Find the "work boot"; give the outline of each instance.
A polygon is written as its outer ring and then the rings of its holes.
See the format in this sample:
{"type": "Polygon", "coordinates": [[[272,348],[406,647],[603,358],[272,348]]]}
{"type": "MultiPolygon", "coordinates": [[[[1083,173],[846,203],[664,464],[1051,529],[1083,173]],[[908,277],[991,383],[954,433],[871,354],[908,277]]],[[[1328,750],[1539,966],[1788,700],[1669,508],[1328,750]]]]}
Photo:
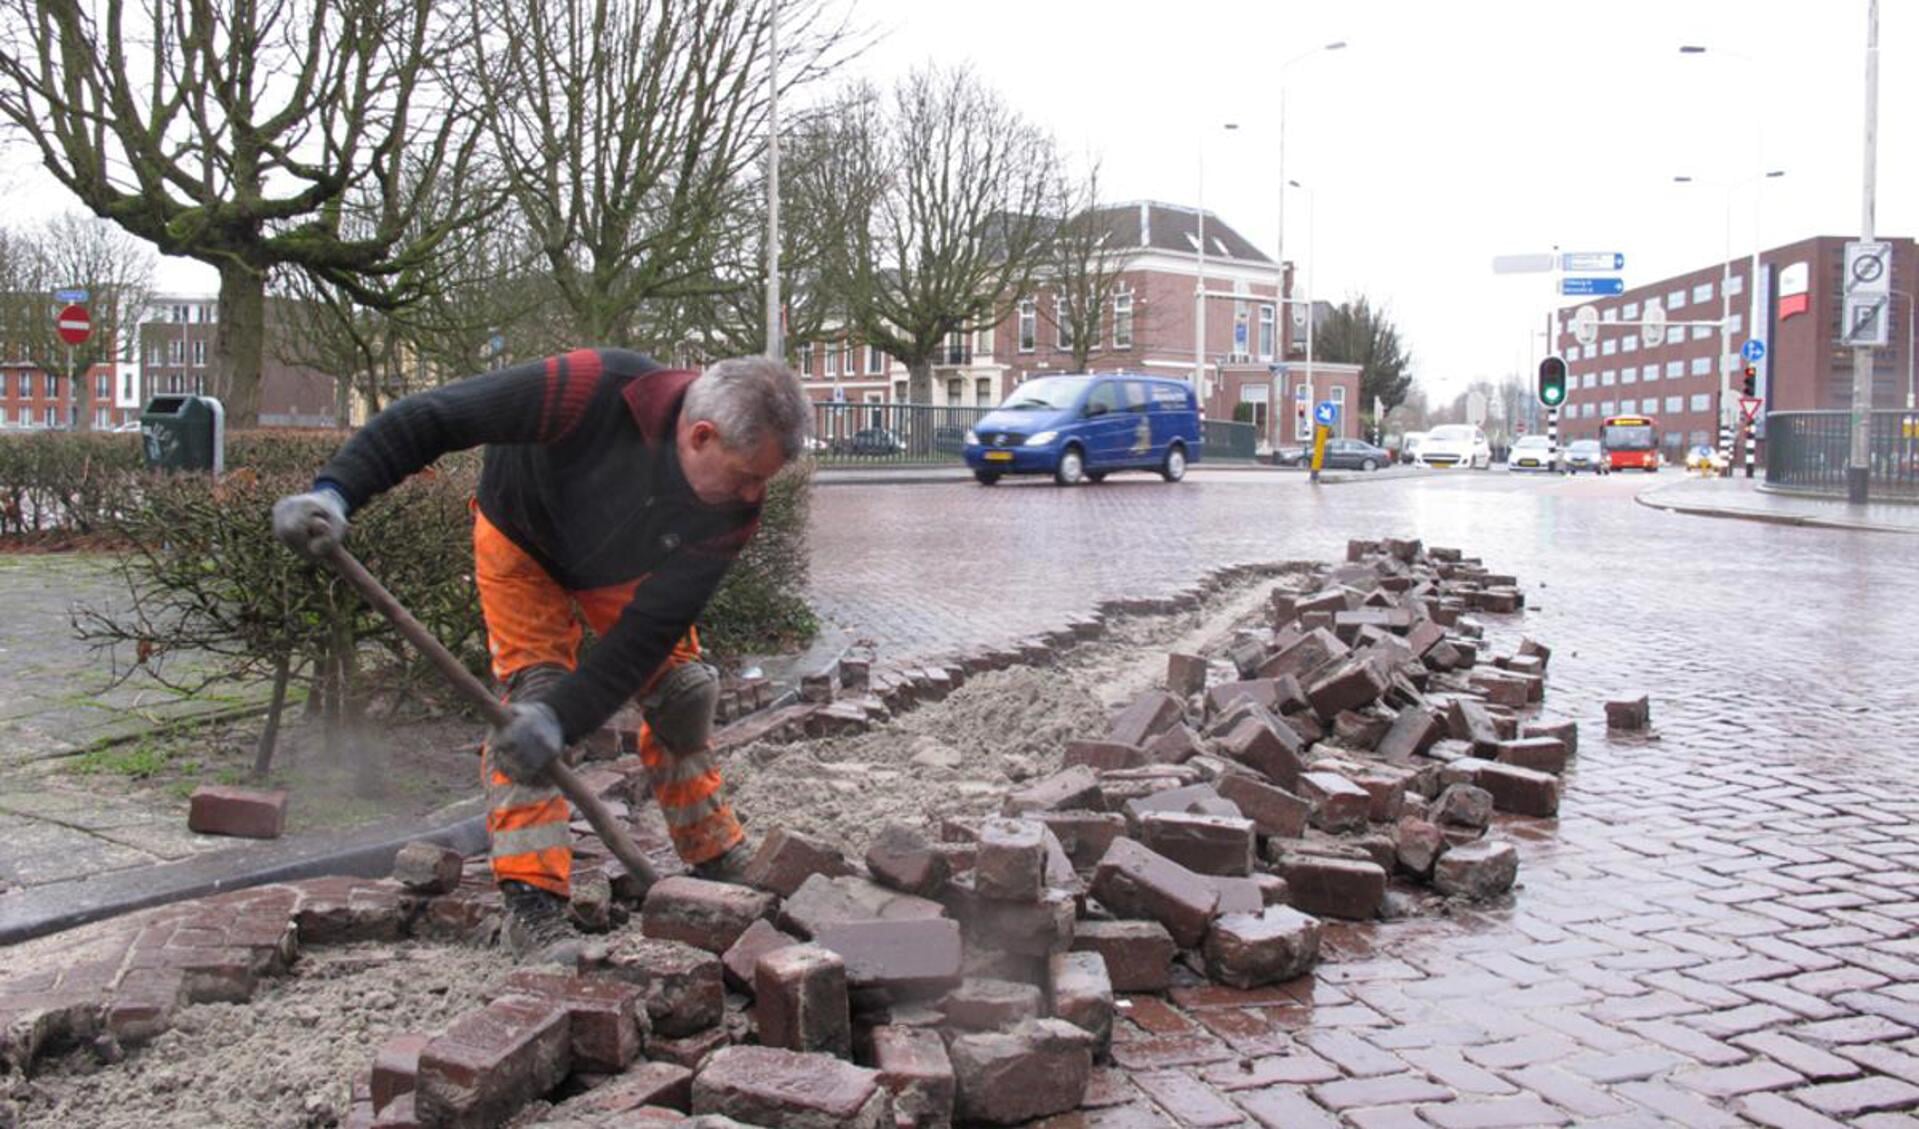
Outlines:
{"type": "Polygon", "coordinates": [[[749,885],[745,876],[747,866],[754,854],[745,838],[720,855],[691,867],[691,872],[694,877],[710,881],[744,885],[749,885]]]}
{"type": "Polygon", "coordinates": [[[557,964],[570,969],[576,968],[587,941],[573,929],[567,918],[568,900],[546,890],[518,881],[508,880],[500,883],[507,914],[502,936],[509,951],[520,965],[557,964]]]}

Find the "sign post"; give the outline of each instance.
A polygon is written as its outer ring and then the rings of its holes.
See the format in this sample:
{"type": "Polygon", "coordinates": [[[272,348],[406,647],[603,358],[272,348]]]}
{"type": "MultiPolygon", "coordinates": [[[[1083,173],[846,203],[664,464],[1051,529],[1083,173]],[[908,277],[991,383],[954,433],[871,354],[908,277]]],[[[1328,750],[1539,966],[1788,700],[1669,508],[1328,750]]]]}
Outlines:
{"type": "Polygon", "coordinates": [[[1330,401],[1321,401],[1316,404],[1314,410],[1314,446],[1311,463],[1310,483],[1318,484],[1320,472],[1323,466],[1325,446],[1330,433],[1332,424],[1337,420],[1338,410],[1337,405],[1330,401]]]}
{"type": "MultiPolygon", "coordinates": [[[[65,367],[69,383],[70,404],[69,415],[69,427],[77,423],[81,375],[74,370],[73,347],[85,343],[91,336],[90,314],[86,307],[75,301],[61,309],[55,319],[56,332],[65,344],[65,367]]],[[[63,294],[80,294],[84,299],[85,291],[62,291],[63,294]]]]}

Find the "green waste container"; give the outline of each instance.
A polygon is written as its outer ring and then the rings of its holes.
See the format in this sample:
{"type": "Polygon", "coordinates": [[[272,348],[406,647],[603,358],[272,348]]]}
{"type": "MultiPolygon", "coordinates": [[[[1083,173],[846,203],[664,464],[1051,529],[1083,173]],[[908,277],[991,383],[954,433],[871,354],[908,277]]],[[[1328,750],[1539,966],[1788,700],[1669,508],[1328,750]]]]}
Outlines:
{"type": "Polygon", "coordinates": [[[151,469],[224,472],[224,409],[218,398],[197,395],[168,395],[151,398],[143,410],[140,419],[142,442],[147,466],[151,469]]]}

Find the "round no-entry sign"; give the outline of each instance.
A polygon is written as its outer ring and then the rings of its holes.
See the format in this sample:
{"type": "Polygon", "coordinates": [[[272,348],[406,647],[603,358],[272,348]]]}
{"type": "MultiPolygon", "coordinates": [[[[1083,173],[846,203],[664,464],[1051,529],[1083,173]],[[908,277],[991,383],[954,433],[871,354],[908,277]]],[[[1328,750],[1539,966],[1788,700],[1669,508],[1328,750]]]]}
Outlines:
{"type": "Polygon", "coordinates": [[[61,339],[69,345],[80,345],[88,340],[91,330],[90,313],[84,305],[70,304],[62,309],[56,317],[56,330],[61,339]]]}

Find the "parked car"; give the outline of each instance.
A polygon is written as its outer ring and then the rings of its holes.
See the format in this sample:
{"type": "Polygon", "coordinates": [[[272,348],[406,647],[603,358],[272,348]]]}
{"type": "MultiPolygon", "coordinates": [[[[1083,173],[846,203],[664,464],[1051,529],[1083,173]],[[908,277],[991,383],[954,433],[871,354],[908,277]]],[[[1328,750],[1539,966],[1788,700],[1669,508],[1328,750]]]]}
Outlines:
{"type": "Polygon", "coordinates": [[[1204,450],[1197,405],[1192,389],[1182,381],[1132,374],[1048,376],[1027,381],[965,434],[964,458],[981,485],[992,485],[1006,474],[1051,474],[1060,485],[1097,482],[1113,471],[1132,469],[1156,471],[1169,483],[1182,480],[1190,463],[1199,461],[1204,450]]]}
{"type": "Polygon", "coordinates": [[[1561,468],[1561,454],[1553,445],[1550,439],[1543,435],[1527,435],[1519,438],[1508,453],[1506,464],[1509,471],[1558,472],[1561,468]]]}
{"type": "Polygon", "coordinates": [[[1465,467],[1475,469],[1488,469],[1492,461],[1491,448],[1483,430],[1473,425],[1456,424],[1439,426],[1431,430],[1419,447],[1414,464],[1423,467],[1446,468],[1465,467]]]}
{"type": "MultiPolygon", "coordinates": [[[[1385,449],[1358,439],[1335,439],[1327,439],[1322,466],[1329,469],[1356,469],[1369,472],[1391,463],[1391,456],[1385,449]]],[[[1310,466],[1310,453],[1307,461],[1310,466]]]]}
{"type": "Polygon", "coordinates": [[[880,457],[897,455],[905,452],[905,446],[897,434],[883,428],[865,428],[857,431],[847,438],[834,443],[834,454],[855,456],[880,457]]]}
{"type": "Polygon", "coordinates": [[[1311,451],[1310,447],[1299,445],[1277,447],[1271,455],[1274,465],[1283,466],[1301,466],[1309,463],[1311,451]]]}
{"type": "Polygon", "coordinates": [[[1567,473],[1574,474],[1587,471],[1602,475],[1609,473],[1608,461],[1601,445],[1597,439],[1579,439],[1568,445],[1564,453],[1564,468],[1567,473]]]}
{"type": "Polygon", "coordinates": [[[1427,432],[1408,432],[1403,435],[1398,453],[1398,461],[1409,464],[1414,463],[1419,449],[1427,437],[1427,432]]]}

